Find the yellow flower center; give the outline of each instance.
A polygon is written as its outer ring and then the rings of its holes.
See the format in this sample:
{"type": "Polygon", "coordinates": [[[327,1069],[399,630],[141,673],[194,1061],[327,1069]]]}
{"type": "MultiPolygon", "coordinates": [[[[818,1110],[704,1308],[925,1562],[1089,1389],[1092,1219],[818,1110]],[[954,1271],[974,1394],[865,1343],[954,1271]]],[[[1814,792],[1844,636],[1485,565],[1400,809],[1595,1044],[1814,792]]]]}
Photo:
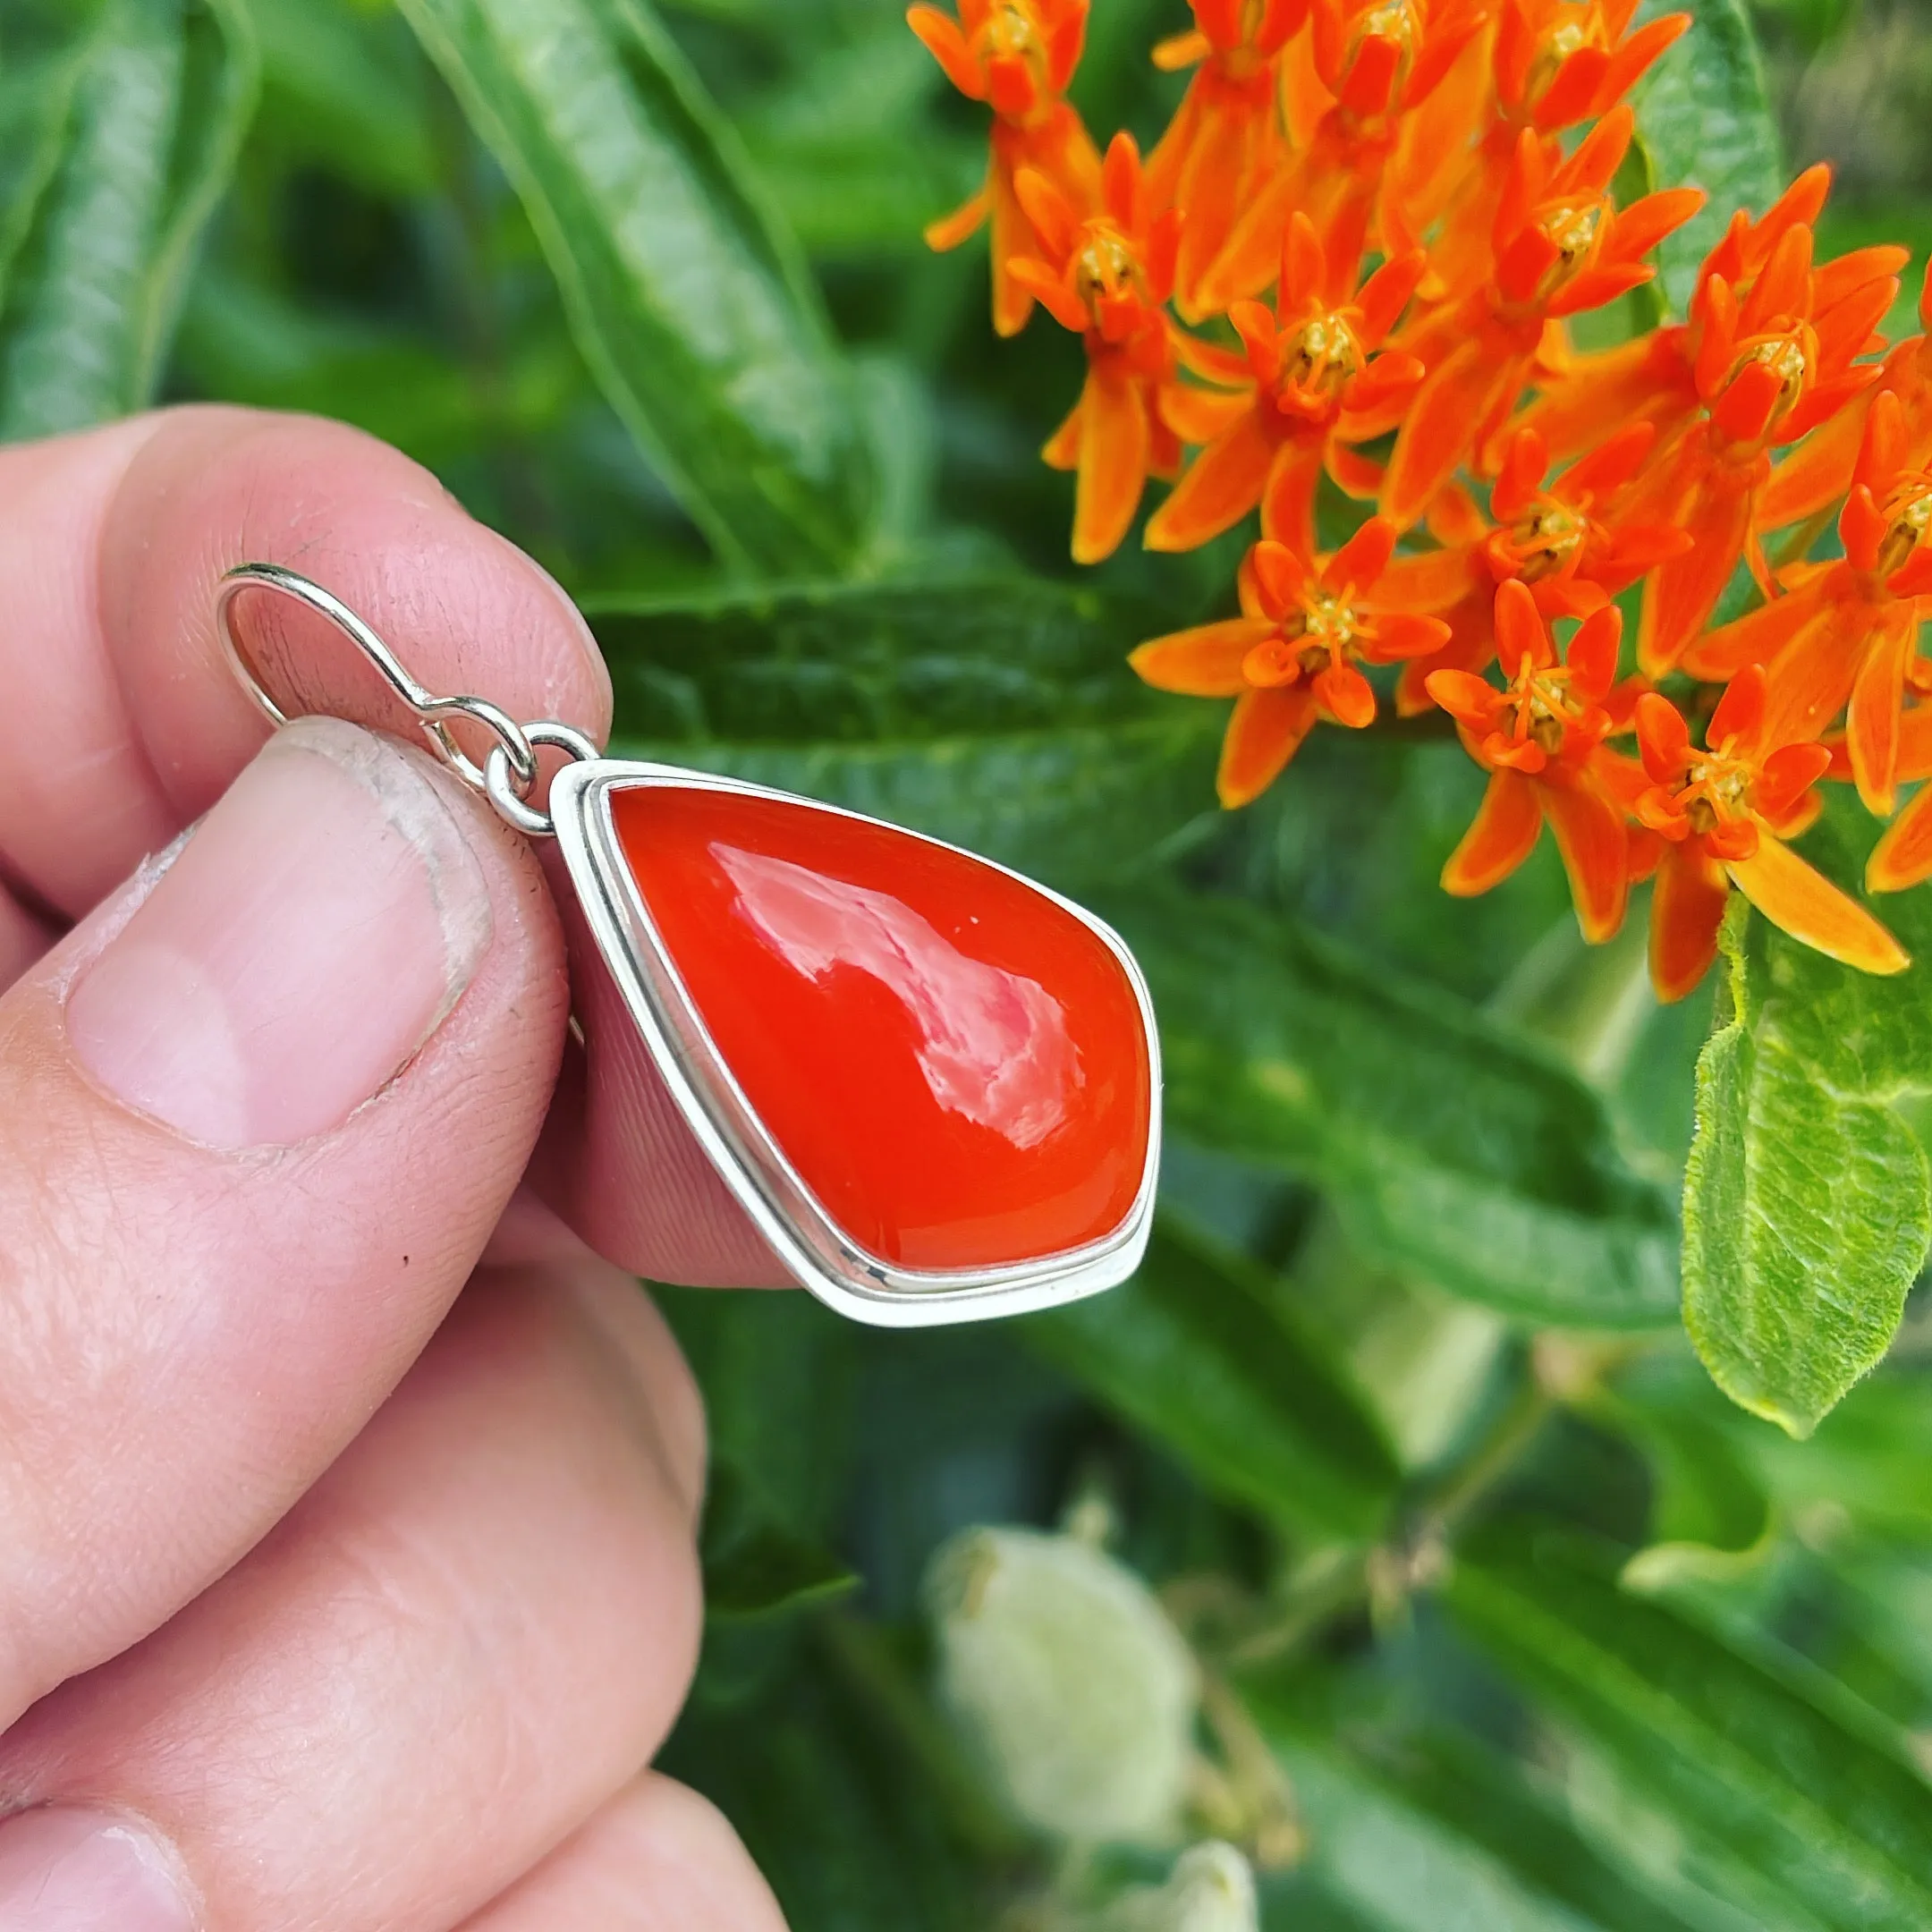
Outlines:
{"type": "Polygon", "coordinates": [[[1009,0],[993,12],[981,29],[986,52],[996,56],[1029,58],[1044,56],[1043,42],[1032,13],[1019,0],[1009,0]]]}
{"type": "Polygon", "coordinates": [[[1422,37],[1422,27],[1415,0],[1385,0],[1383,4],[1371,8],[1360,18],[1350,46],[1348,65],[1352,68],[1365,42],[1371,38],[1394,40],[1399,48],[1396,80],[1397,90],[1405,83],[1411,69],[1416,50],[1422,37]]]}
{"type": "Polygon", "coordinates": [[[1890,576],[1908,561],[1924,539],[1932,522],[1932,492],[1926,488],[1927,478],[1916,475],[1905,490],[1895,492],[1887,507],[1888,531],[1880,547],[1877,568],[1878,575],[1890,576]]]}
{"type": "Polygon", "coordinates": [[[1509,542],[1518,574],[1524,582],[1533,584],[1561,572],[1580,548],[1588,534],[1588,522],[1567,506],[1550,497],[1543,497],[1509,529],[1509,542]]]}
{"type": "Polygon", "coordinates": [[[1807,377],[1809,365],[1805,346],[1795,335],[1763,342],[1750,352],[1750,360],[1770,369],[1779,380],[1780,389],[1775,414],[1783,415],[1801,396],[1807,377]]]}
{"type": "Polygon", "coordinates": [[[1744,814],[1752,775],[1750,767],[1743,761],[1717,755],[1699,757],[1690,766],[1677,795],[1693,831],[1702,835],[1744,814]]]}
{"type": "Polygon", "coordinates": [[[1309,677],[1352,652],[1356,632],[1355,607],[1343,597],[1314,585],[1303,593],[1301,614],[1284,620],[1280,632],[1290,640],[1300,639],[1301,647],[1295,659],[1309,677]]]}
{"type": "Polygon", "coordinates": [[[1363,358],[1360,342],[1346,318],[1341,312],[1331,312],[1308,321],[1291,343],[1284,362],[1283,385],[1332,402],[1362,366],[1363,358]]]}
{"type": "Polygon", "coordinates": [[[1569,691],[1572,672],[1561,665],[1538,667],[1526,663],[1520,669],[1512,688],[1515,697],[1515,737],[1533,740],[1546,755],[1554,756],[1561,750],[1565,728],[1582,718],[1588,708],[1569,691]]]}
{"type": "Polygon", "coordinates": [[[1109,223],[1093,221],[1087,225],[1084,243],[1076,256],[1073,267],[1074,289],[1097,326],[1102,304],[1133,297],[1144,299],[1145,292],[1138,258],[1125,237],[1109,223]]]}
{"type": "Polygon", "coordinates": [[[1598,8],[1591,1],[1581,8],[1565,3],[1563,13],[1567,17],[1544,35],[1538,45],[1525,81],[1524,98],[1527,105],[1540,101],[1567,58],[1588,46],[1606,44],[1598,8]]]}

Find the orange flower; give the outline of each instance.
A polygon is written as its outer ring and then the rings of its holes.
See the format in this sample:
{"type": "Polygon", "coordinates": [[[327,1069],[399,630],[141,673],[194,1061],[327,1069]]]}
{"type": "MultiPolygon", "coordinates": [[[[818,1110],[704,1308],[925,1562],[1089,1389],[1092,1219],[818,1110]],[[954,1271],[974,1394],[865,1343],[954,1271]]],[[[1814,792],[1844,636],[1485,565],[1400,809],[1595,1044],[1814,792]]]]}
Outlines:
{"type": "Polygon", "coordinates": [[[1932,473],[1910,446],[1900,398],[1881,394],[1868,413],[1852,487],[1838,522],[1845,556],[1839,562],[1801,566],[1784,574],[1790,593],[1698,640],[1683,659],[1695,676],[1721,681],[1752,663],[1769,663],[1770,728],[1780,736],[1812,737],[1848,705],[1846,738],[1851,770],[1868,810],[1887,818],[1895,805],[1901,723],[1907,691],[1932,688],[1932,669],[1916,657],[1919,599],[1932,592],[1932,473]]]}
{"type": "Polygon", "coordinates": [[[1794,441],[1823,422],[1879,372],[1856,361],[1897,291],[1891,251],[1867,251],[1812,269],[1812,229],[1800,223],[1784,233],[1741,301],[1721,273],[1707,275],[1693,330],[1692,377],[1699,413],[1659,458],[1648,501],[1657,515],[1688,530],[1693,547],[1661,566],[1647,583],[1640,631],[1640,664],[1653,677],[1674,666],[1707,622],[1742,555],[1768,591],[1769,572],[1755,535],[1759,496],[1771,473],[1770,448],[1794,441]]]}
{"type": "Polygon", "coordinates": [[[1688,13],[1663,15],[1631,31],[1637,0],[1503,0],[1487,64],[1461,64],[1436,97],[1441,106],[1417,118],[1402,157],[1403,204],[1411,225],[1425,227],[1453,194],[1448,221],[1430,250],[1432,268],[1446,291],[1460,292],[1479,278],[1487,258],[1487,233],[1522,130],[1550,135],[1608,112],[1691,23],[1688,13]],[[1487,124],[1472,166],[1460,170],[1450,143],[1487,124]]]}
{"type": "Polygon", "coordinates": [[[1404,526],[1416,521],[1465,457],[1481,451],[1508,415],[1534,366],[1548,322],[1600,306],[1655,276],[1640,258],[1698,210],[1704,197],[1695,190],[1663,190],[1616,212],[1608,191],[1634,132],[1634,118],[1626,106],[1606,115],[1569,157],[1553,166],[1545,140],[1529,129],[1521,133],[1493,225],[1494,268],[1488,282],[1472,295],[1407,329],[1395,346],[1417,353],[1432,372],[1415,397],[1392,455],[1382,499],[1382,513],[1404,526]]]}
{"type": "Polygon", "coordinates": [[[1666,445],[1696,418],[1701,402],[1697,381],[1704,323],[1711,307],[1713,282],[1724,280],[1733,298],[1744,298],[1784,235],[1794,226],[1813,223],[1828,198],[1830,168],[1821,164],[1801,174],[1766,215],[1755,222],[1742,210],[1734,213],[1724,237],[1702,265],[1684,324],[1651,330],[1613,350],[1571,358],[1560,373],[1540,382],[1541,395],[1518,419],[1541,432],[1554,457],[1559,460],[1595,443],[1606,423],[1643,419],[1657,426],[1660,445],[1666,445]]]}
{"type": "Polygon", "coordinates": [[[1829,753],[1817,742],[1779,742],[1766,729],[1766,681],[1763,668],[1751,665],[1731,684],[1709,721],[1707,750],[1694,747],[1683,716],[1664,697],[1648,692],[1637,701],[1636,722],[1644,767],[1652,783],[1635,808],[1641,822],[1667,842],[1658,867],[1651,914],[1650,960],[1653,981],[1661,1000],[1680,999],[1700,981],[1716,954],[1718,931],[1730,890],[1734,885],[1774,925],[1835,960],[1879,975],[1899,972],[1911,962],[1887,929],[1784,844],[1815,818],[1818,808],[1812,788],[1829,763],[1829,753]]]}
{"type": "Polygon", "coordinates": [[[994,109],[988,174],[984,186],[958,209],[927,226],[927,244],[942,252],[963,243],[991,215],[993,326],[1001,335],[1016,335],[1030,316],[1033,298],[1008,273],[1013,257],[1038,253],[1038,240],[1013,191],[1019,171],[1029,168],[1055,182],[1079,206],[1089,205],[1097,194],[1101,159],[1076,112],[1062,98],[1080,59],[1089,0],[961,0],[958,21],[926,3],[910,6],[906,20],[960,92],[994,109]]]}
{"type": "MultiPolygon", "coordinates": [[[[1298,209],[1285,234],[1275,311],[1247,300],[1234,303],[1229,317],[1242,340],[1252,387],[1218,410],[1226,419],[1147,526],[1147,547],[1166,551],[1192,549],[1241,521],[1267,493],[1279,525],[1275,535],[1305,552],[1313,548],[1312,508],[1316,486],[1325,460],[1344,486],[1371,495],[1377,472],[1346,448],[1346,441],[1381,434],[1389,425],[1377,413],[1402,402],[1422,377],[1422,365],[1408,356],[1376,355],[1414,289],[1425,262],[1419,250],[1382,266],[1356,292],[1354,259],[1337,261],[1326,254],[1310,220],[1298,209]]],[[[1205,398],[1196,394],[1188,406],[1199,417],[1205,398]]]]}
{"type": "Polygon", "coordinates": [[[1762,496],[1758,515],[1760,529],[1775,530],[1813,515],[1851,487],[1868,411],[1877,394],[1891,393],[1900,400],[1909,436],[1916,445],[1932,438],[1932,267],[1928,267],[1918,308],[1924,333],[1900,342],[1886,358],[1876,385],[1862,392],[1777,465],[1762,496]]]}
{"type": "Polygon", "coordinates": [[[1089,366],[1080,400],[1042,453],[1049,465],[1078,471],[1072,554],[1080,564],[1098,562],[1114,551],[1131,523],[1149,472],[1172,475],[1180,462],[1180,442],[1163,419],[1162,394],[1174,386],[1178,334],[1162,307],[1171,292],[1181,222],[1177,210],[1149,216],[1139,151],[1130,134],[1116,134],[1105,157],[1101,210],[1084,218],[1053,182],[1029,169],[1016,176],[1015,190],[1042,246],[1042,257],[1021,257],[1009,265],[1012,277],[1065,326],[1083,336],[1089,366]]]}
{"type": "Polygon", "coordinates": [[[1445,492],[1431,524],[1446,548],[1395,561],[1389,573],[1391,594],[1409,607],[1440,613],[1451,626],[1452,641],[1439,657],[1404,666],[1397,706],[1407,716],[1428,708],[1427,677],[1436,669],[1483,670],[1492,656],[1496,586],[1512,579],[1528,586],[1538,608],[1546,618],[1585,616],[1690,541],[1670,526],[1630,520],[1621,505],[1655,438],[1650,426],[1640,422],[1614,436],[1550,483],[1543,440],[1533,428],[1520,429],[1510,437],[1490,499],[1491,524],[1460,491],[1445,492]]]}
{"type": "Polygon", "coordinates": [[[1170,692],[1237,699],[1224,743],[1217,785],[1222,804],[1232,809],[1253,801],[1280,775],[1318,718],[1359,729],[1374,722],[1377,697],[1359,665],[1391,663],[1438,648],[1447,632],[1438,620],[1388,610],[1374,593],[1396,540],[1393,526],[1373,518],[1328,559],[1308,563],[1283,543],[1266,537],[1250,550],[1240,576],[1241,616],[1159,637],[1136,648],[1129,662],[1146,682],[1170,692]]]}
{"type": "Polygon", "coordinates": [[[1636,0],[1505,0],[1499,12],[1493,59],[1497,117],[1504,125],[1530,126],[1546,134],[1607,113],[1691,23],[1688,12],[1661,15],[1631,32],[1636,0]]]}
{"type": "Polygon", "coordinates": [[[1622,613],[1606,605],[1584,620],[1560,658],[1530,587],[1512,579],[1496,589],[1493,624],[1506,685],[1502,691],[1470,671],[1438,669],[1427,679],[1429,695],[1455,719],[1466,750],[1492,775],[1477,817],[1443,869],[1442,886],[1455,896],[1479,895],[1515,872],[1533,851],[1546,819],[1555,833],[1584,937],[1599,944],[1622,926],[1630,879],[1624,818],[1604,768],[1602,741],[1612,727],[1611,700],[1622,626],[1622,613]]]}
{"type": "Polygon", "coordinates": [[[1224,246],[1240,213],[1288,161],[1288,148],[1279,106],[1281,53],[1306,21],[1309,0],[1191,0],[1196,29],[1163,41],[1154,50],[1154,63],[1166,72],[1197,66],[1183,101],[1148,163],[1149,187],[1157,205],[1181,207],[1187,215],[1177,265],[1176,304],[1185,319],[1200,319],[1194,300],[1198,280],[1224,246]]]}
{"type": "MultiPolygon", "coordinates": [[[[1233,301],[1258,293],[1275,269],[1282,232],[1292,210],[1306,211],[1337,258],[1360,253],[1368,241],[1385,170],[1396,148],[1402,114],[1426,100],[1487,21],[1491,0],[1313,0],[1309,16],[1313,73],[1306,77],[1324,102],[1306,147],[1250,200],[1219,255],[1193,288],[1193,313],[1224,313],[1233,301]]],[[[1384,251],[1400,253],[1405,242],[1384,251]]]]}

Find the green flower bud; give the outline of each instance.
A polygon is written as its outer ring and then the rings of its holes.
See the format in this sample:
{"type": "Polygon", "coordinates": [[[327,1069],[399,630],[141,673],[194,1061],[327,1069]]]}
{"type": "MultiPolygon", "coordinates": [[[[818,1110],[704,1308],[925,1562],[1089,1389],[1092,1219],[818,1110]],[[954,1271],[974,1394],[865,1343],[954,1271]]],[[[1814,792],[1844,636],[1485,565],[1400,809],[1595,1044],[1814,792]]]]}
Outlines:
{"type": "Polygon", "coordinates": [[[1141,1888],[1121,1898],[1103,1917],[1097,1932],[1258,1932],[1258,1902],[1249,1862],[1236,1848],[1216,1840],[1191,1846],[1178,1860],[1167,1882],[1159,1887],[1141,1888]]]}
{"type": "Polygon", "coordinates": [[[975,1529],[956,1538],[936,1555],[927,1578],[927,1599],[939,1643],[941,1693],[1015,1817],[1042,1833],[1077,1843],[1161,1843],[1174,1838],[1191,1773],[1197,1687],[1193,1657],[1152,1594],[1138,1576],[1100,1551],[1072,1538],[1011,1529],[975,1529]]]}

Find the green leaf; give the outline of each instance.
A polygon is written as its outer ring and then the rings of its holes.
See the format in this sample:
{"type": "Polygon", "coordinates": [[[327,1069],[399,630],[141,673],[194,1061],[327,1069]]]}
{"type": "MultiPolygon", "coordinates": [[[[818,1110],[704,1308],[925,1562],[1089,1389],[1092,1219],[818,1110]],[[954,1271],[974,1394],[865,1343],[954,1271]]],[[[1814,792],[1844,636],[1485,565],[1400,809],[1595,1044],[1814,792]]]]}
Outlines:
{"type": "Polygon", "coordinates": [[[645,0],[401,0],[402,8],[521,197],[561,289],[584,355],[620,417],[722,556],[737,568],[775,575],[846,563],[860,546],[870,515],[871,482],[850,380],[797,251],[757,191],[733,136],[645,0]]]}
{"type": "Polygon", "coordinates": [[[773,1517],[733,1463],[722,1463],[716,1471],[707,1495],[701,1546],[707,1618],[739,1622],[763,1620],[817,1607],[851,1592],[859,1584],[859,1576],[836,1556],[773,1517]]]}
{"type": "Polygon", "coordinates": [[[1350,1750],[1264,1699],[1257,1714],[1290,1777],[1310,1838],[1307,1873],[1377,1926],[1394,1932],[1577,1932],[1598,1926],[1609,1932],[1690,1932],[1687,1921],[1582,1837],[1560,1806],[1531,1785],[1519,1768],[1475,1740],[1447,1733],[1408,1736],[1350,1750]]]}
{"type": "Polygon", "coordinates": [[[804,1932],[973,1932],[987,1922],[977,1910],[973,1871],[963,1861],[946,1789],[919,1762],[873,1697],[821,1656],[789,1672],[764,1697],[722,1709],[692,1704],[658,1761],[662,1768],[708,1795],[725,1813],[776,1894],[788,1924],[804,1932]]]}
{"type": "Polygon", "coordinates": [[[733,1514],[781,1526],[797,1538],[827,1534],[835,1518],[840,1488],[849,1462],[851,1404],[860,1338],[848,1325],[804,1292],[733,1294],[659,1288],[653,1292],[685,1354],[704,1395],[713,1464],[733,1471],[733,1514]]]}
{"type": "Polygon", "coordinates": [[[261,42],[266,116],[276,141],[302,155],[320,160],[339,174],[378,195],[404,196],[434,192],[440,172],[429,116],[428,68],[401,22],[386,9],[377,14],[347,0],[248,0],[261,42]]]}
{"type": "Polygon", "coordinates": [[[1856,1525],[1917,1545],[1932,1545],[1932,1489],[1924,1474],[1932,1465],[1932,1391],[1922,1366],[1902,1363],[1888,1365],[1855,1388],[1813,1438],[1800,1444],[1772,1431],[1753,1428],[1741,1446],[1781,1504],[1795,1514],[1822,1508],[1834,1520],[1848,1513],[1856,1525]]]}
{"type": "Polygon", "coordinates": [[[592,601],[587,608],[616,685],[616,750],[745,777],[905,824],[1056,882],[1118,874],[1204,810],[1221,721],[1202,708],[1166,706],[1134,681],[1123,660],[1150,623],[1146,609],[1081,587],[1008,576],[854,586],[811,585],[673,602],[592,601]]]}
{"type": "Polygon", "coordinates": [[[1689,11],[1693,25],[1662,58],[1634,96],[1640,131],[1657,185],[1701,187],[1709,198],[1701,213],[1658,246],[1659,280],[1671,309],[1684,314],[1703,258],[1722,237],[1735,209],[1762,214],[1784,186],[1781,139],[1769,103],[1762,60],[1743,0],[1646,0],[1640,20],[1665,12],[1689,11]]]}
{"type": "Polygon", "coordinates": [[[1648,1353],[1583,1403],[1589,1417],[1627,1435],[1645,1453],[1652,1477],[1651,1541],[1623,1567],[1623,1581],[1634,1589],[1662,1589],[1684,1579],[1724,1580],[1763,1560],[1770,1552],[1775,1519],[1767,1482],[1739,1437],[1754,1426],[1726,1403],[1683,1347],[1648,1353]]]}
{"type": "Polygon", "coordinates": [[[829,35],[782,88],[751,104],[741,123],[752,158],[803,246],[818,258],[905,257],[924,250],[921,229],[936,212],[955,206],[977,187],[986,170],[983,135],[945,129],[934,111],[935,97],[948,85],[897,10],[880,10],[870,31],[852,41],[829,35]]]}
{"type": "Polygon", "coordinates": [[[1835,1932],[1903,1932],[1932,1923],[1932,1792],[1880,1721],[1834,1687],[1797,1666],[1744,1656],[1658,1603],[1615,1588],[1613,1563],[1567,1536],[1515,1534],[1461,1553],[1445,1593],[1451,1614],[1497,1663],[1611,1761],[1628,1783],[1669,1815],[1692,1847],[1758,1894],[1767,1924],[1792,1923],[1779,1902],[1835,1932]]]}
{"type": "Polygon", "coordinates": [[[1288,1528],[1365,1539],[1380,1529],[1401,1480],[1394,1456],[1357,1391],[1313,1336],[1302,1331],[1267,1278],[1235,1257],[1164,1222],[1137,1276],[1119,1290],[1030,1320],[1028,1336],[1046,1354],[1175,1453],[1208,1487],[1288,1528]]]}
{"type": "MultiPolygon", "coordinates": [[[[1882,912],[1921,963],[1885,979],[1834,963],[1736,906],[1724,928],[1725,974],[1715,1030],[1698,1065],[1697,1134],[1685,1177],[1683,1260],[1686,1326],[1710,1373],[1733,1401],[1803,1436],[1885,1353],[1902,1316],[1905,1296],[1932,1246],[1932,1168],[1900,1105],[1932,1090],[1932,908],[1922,892],[1889,900],[1882,912]]],[[[1808,852],[1842,880],[1856,877],[1861,857],[1855,840],[1827,822],[1808,843],[1808,852]]]]}
{"type": "Polygon", "coordinates": [[[1352,1236],[1365,1250],[1465,1297],[1541,1323],[1614,1329],[1668,1326],[1676,1318],[1675,1232],[1665,1196],[1623,1164],[1602,1100],[1545,1051],[1451,996],[1413,984],[1328,940],[1232,900],[1149,894],[1110,910],[1148,974],[1163,1032],[1166,1117],[1176,1132],[1206,1147],[1296,1171],[1331,1191],[1352,1236]]]}
{"type": "Polygon", "coordinates": [[[231,175],[255,97],[258,64],[250,21],[239,0],[106,0],[95,7],[25,8],[0,52],[0,148],[11,157],[0,174],[0,436],[21,439],[72,429],[144,406],[157,386],[194,250],[231,175]]]}

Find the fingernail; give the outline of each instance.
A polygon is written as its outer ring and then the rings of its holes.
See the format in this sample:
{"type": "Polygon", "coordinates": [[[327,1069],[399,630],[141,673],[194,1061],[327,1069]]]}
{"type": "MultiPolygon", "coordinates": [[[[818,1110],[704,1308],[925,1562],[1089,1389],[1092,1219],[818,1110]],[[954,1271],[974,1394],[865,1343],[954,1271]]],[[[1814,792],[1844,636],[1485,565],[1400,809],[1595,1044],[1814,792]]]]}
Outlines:
{"type": "Polygon", "coordinates": [[[426,1041],[461,996],[491,938],[491,906],[482,869],[423,760],[390,741],[332,718],[300,719],[273,739],[197,828],[139,908],[79,978],[67,1000],[67,1030],[74,1052],[95,1080],[114,1096],[199,1142],[225,1148],[291,1144],[335,1127],[387,1083],[426,1041]]]}
{"type": "Polygon", "coordinates": [[[197,1917],[175,1877],[171,1859],[152,1838],[126,1820],[89,1810],[55,1808],[27,1811],[0,1823],[0,1932],[195,1932],[197,1917]]]}

